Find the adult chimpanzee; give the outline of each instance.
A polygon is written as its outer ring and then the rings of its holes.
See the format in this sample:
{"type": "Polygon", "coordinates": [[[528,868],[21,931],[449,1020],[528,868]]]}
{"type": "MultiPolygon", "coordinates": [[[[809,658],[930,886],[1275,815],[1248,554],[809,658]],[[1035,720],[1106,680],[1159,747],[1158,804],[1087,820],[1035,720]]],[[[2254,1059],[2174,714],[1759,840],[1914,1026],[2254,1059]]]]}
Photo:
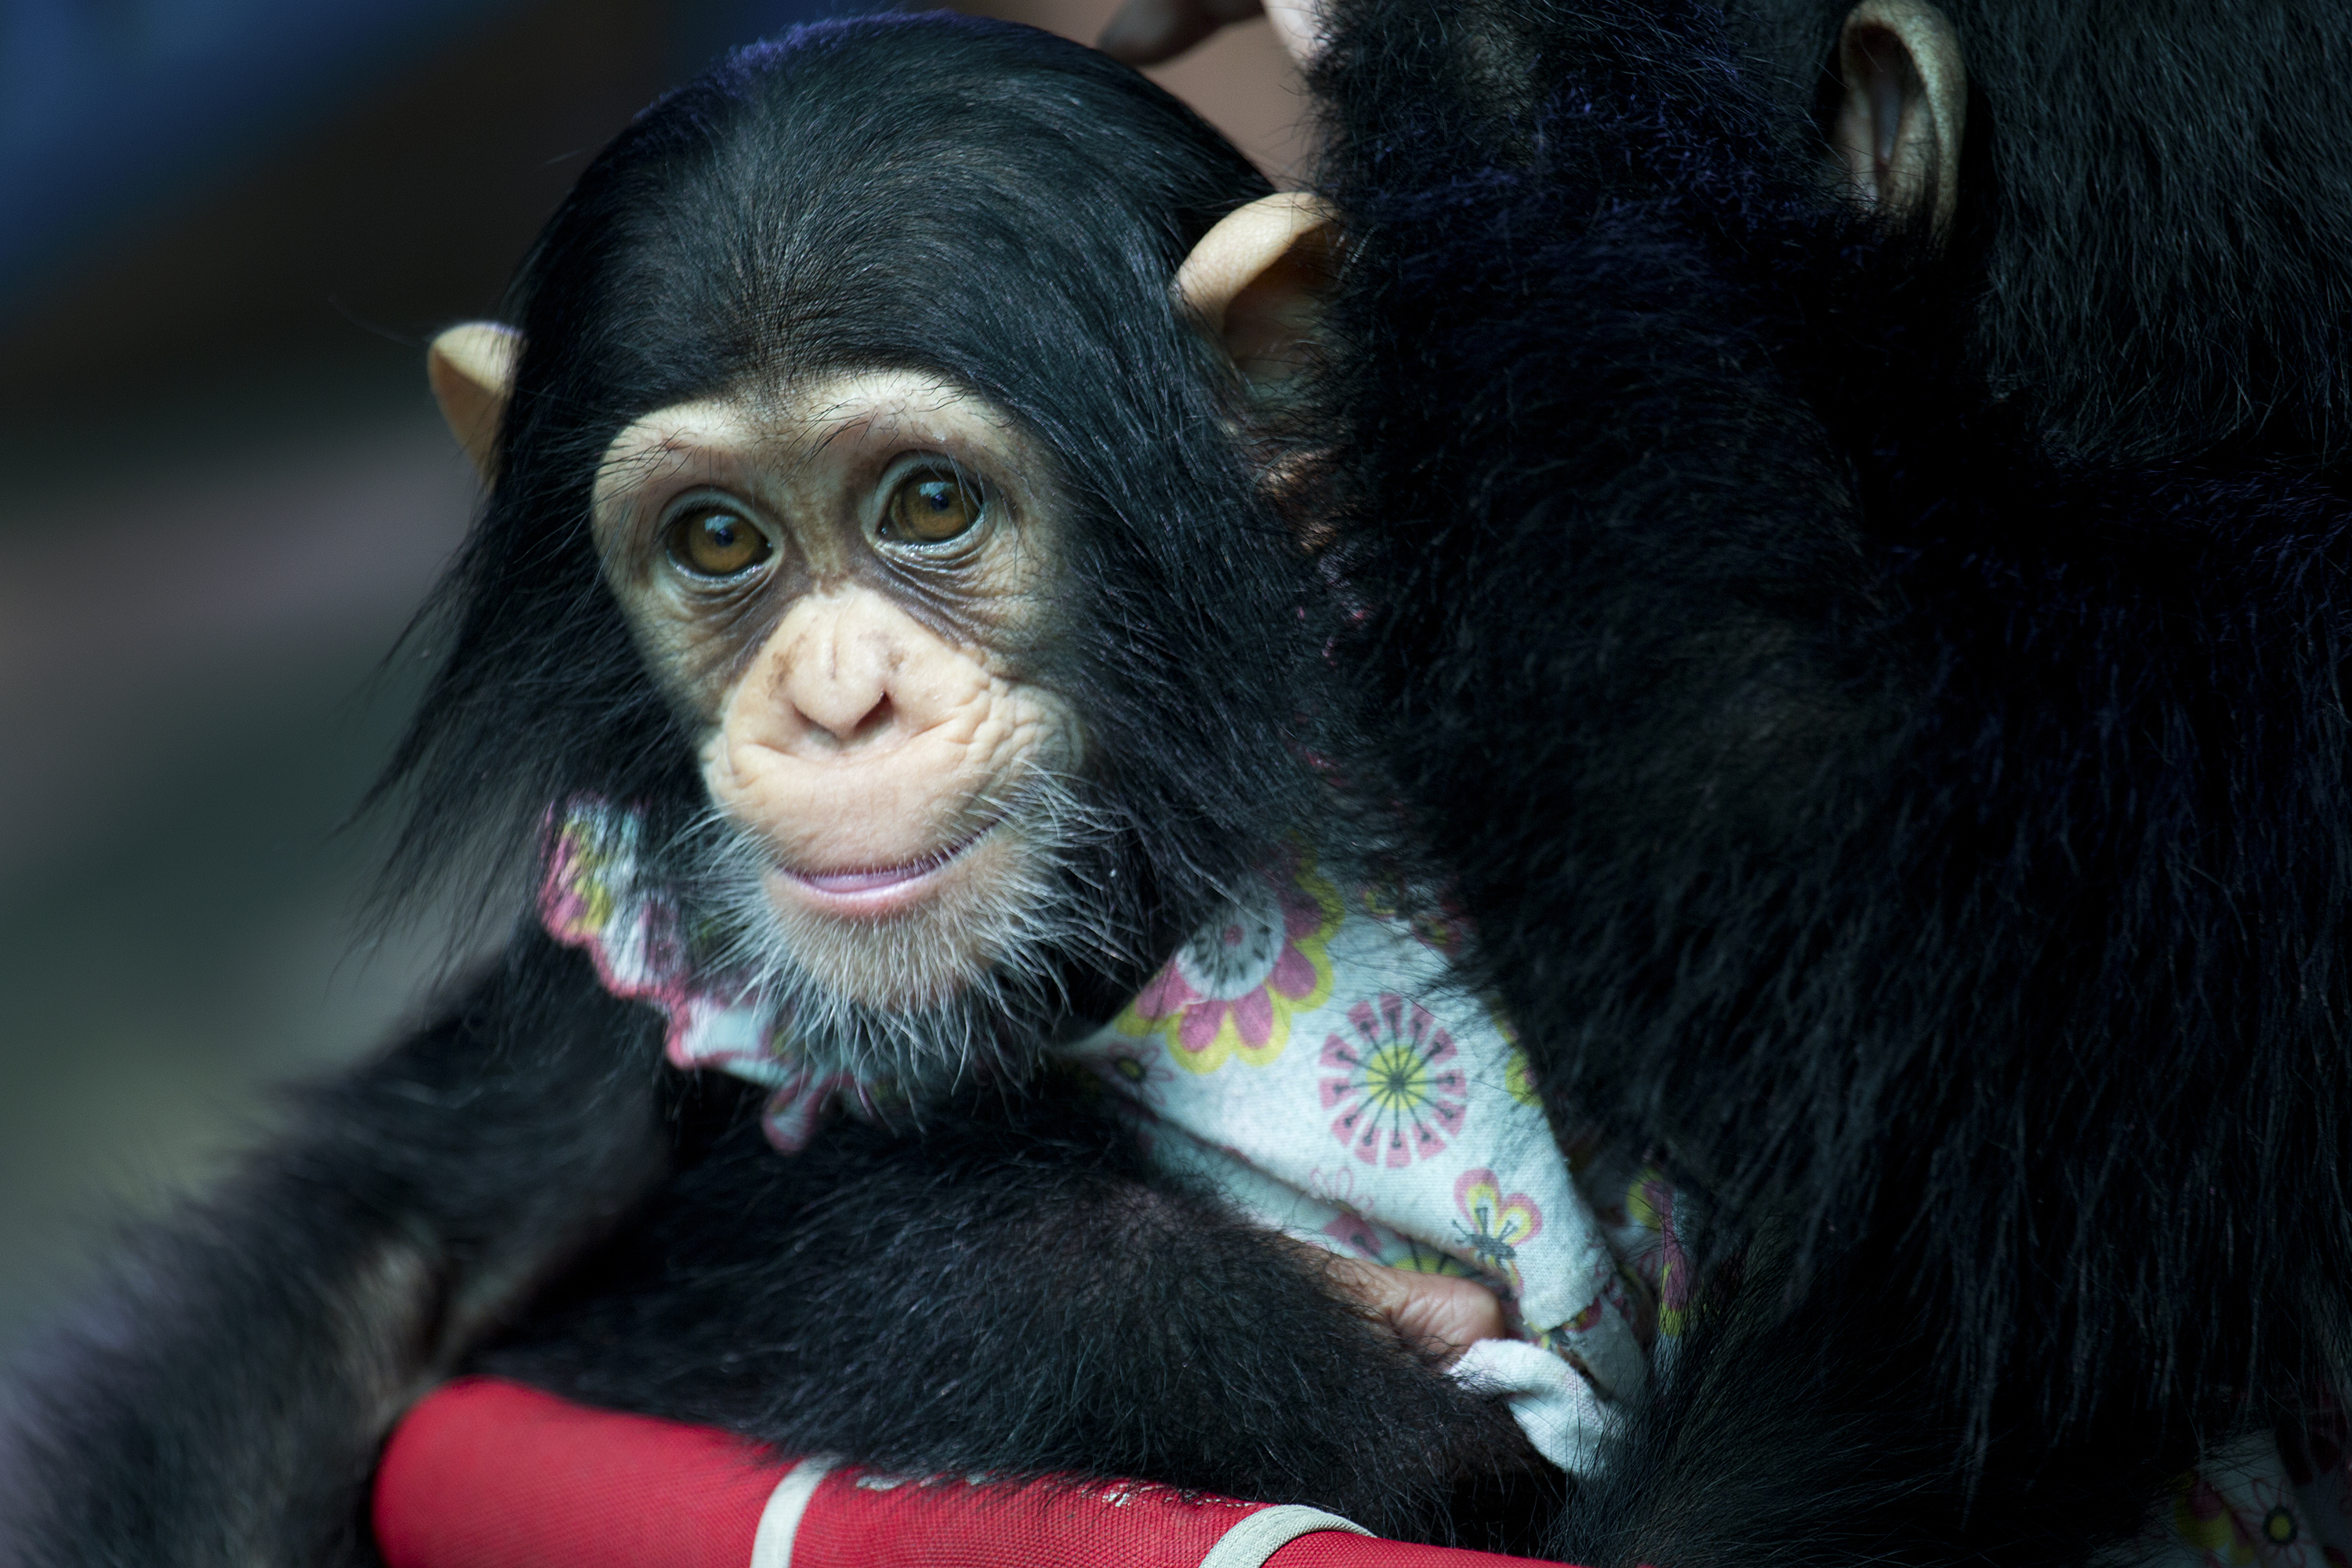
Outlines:
{"type": "Polygon", "coordinates": [[[1355,647],[1373,715],[1394,714],[1385,781],[1476,921],[1489,973],[1528,1034],[1553,1113],[1656,1151],[1685,1187],[1708,1280],[1654,1394],[1570,1507],[1564,1541],[1582,1562],[2341,1562],[2351,1548],[2341,1416],[2351,1355],[2352,816],[2340,664],[2352,642],[2352,520],[2338,428],[2352,389],[2351,10],[2279,0],[2215,8],[2025,0],[1747,0],[1338,2],[1319,23],[1332,196],[1352,237],[1330,323],[1350,592],[1377,613],[1355,647]]]}
{"type": "Polygon", "coordinates": [[[1475,1285],[1412,1292],[1378,1270],[1333,1265],[1147,1164],[1080,1072],[1040,1070],[1041,1052],[1111,1017],[1200,921],[1236,894],[1320,798],[1292,740],[1295,669],[1320,668],[1307,557],[1245,459],[1255,265],[1226,263],[1208,239],[1300,226],[1279,202],[1219,226],[1266,183],[1197,118],[1121,65],[1025,28],[933,17],[830,25],[742,54],[643,114],[586,172],[530,257],[512,298],[515,329],[459,328],[436,345],[436,388],[495,485],[448,589],[447,657],[392,772],[412,809],[393,882],[477,874],[493,901],[552,847],[544,914],[385,1058],[309,1096],[290,1138],[143,1245],[116,1291],[32,1379],[6,1460],[10,1563],[292,1563],[368,1560],[362,1500],[380,1440],[403,1405],[493,1338],[489,1364],[605,1403],[725,1422],[776,1443],[909,1467],[1086,1469],[1327,1504],[1390,1530],[1443,1530],[1455,1488],[1535,1463],[1504,1406],[1429,1365],[1451,1300],[1475,1330],[1496,1303],[1475,1285]],[[774,1080],[762,1099],[663,1068],[662,1015],[625,996],[667,1003],[673,1059],[726,1061],[774,1080]]]}

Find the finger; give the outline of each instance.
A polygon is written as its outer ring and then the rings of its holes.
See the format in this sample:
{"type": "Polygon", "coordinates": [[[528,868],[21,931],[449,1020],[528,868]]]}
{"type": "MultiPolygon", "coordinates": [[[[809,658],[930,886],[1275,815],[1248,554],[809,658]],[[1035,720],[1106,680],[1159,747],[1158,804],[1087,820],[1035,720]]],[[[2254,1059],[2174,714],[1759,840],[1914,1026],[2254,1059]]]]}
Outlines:
{"type": "Polygon", "coordinates": [[[1397,1275],[1402,1285],[1402,1300],[1386,1314],[1402,1341],[1418,1353],[1441,1367],[1452,1364],[1474,1342],[1507,1336],[1507,1330],[1499,1300],[1490,1289],[1468,1279],[1383,1270],[1397,1275]]]}
{"type": "Polygon", "coordinates": [[[1128,0],[1105,26],[1095,47],[1129,65],[1144,66],[1171,58],[1212,34],[1218,25],[1197,0],[1128,0]]]}
{"type": "Polygon", "coordinates": [[[1281,44],[1294,63],[1303,68],[1311,64],[1322,43],[1319,6],[1312,0],[1265,0],[1265,10],[1281,44]]]}
{"type": "Polygon", "coordinates": [[[1342,1258],[1333,1258],[1329,1273],[1336,1289],[1382,1320],[1407,1347],[1440,1367],[1448,1365],[1477,1340],[1504,1337],[1507,1331],[1499,1301],[1490,1289],[1468,1279],[1411,1272],[1342,1258]]]}
{"type": "Polygon", "coordinates": [[[1155,64],[1175,57],[1211,36],[1224,25],[1261,14],[1263,0],[1128,0],[1101,33],[1096,47],[1127,63],[1139,66],[1155,64]]]}

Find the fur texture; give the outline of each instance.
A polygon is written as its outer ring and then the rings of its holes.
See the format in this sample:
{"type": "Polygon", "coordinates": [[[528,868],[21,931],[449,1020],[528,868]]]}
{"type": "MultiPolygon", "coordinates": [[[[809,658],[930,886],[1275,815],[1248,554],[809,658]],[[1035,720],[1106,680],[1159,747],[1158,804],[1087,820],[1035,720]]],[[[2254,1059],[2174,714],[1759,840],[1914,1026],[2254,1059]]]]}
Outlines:
{"type": "Polygon", "coordinates": [[[2347,935],[2352,832],[2337,669],[2352,630],[2347,498],[2324,441],[2347,360],[2330,237],[2352,224],[2346,187],[2265,183],[2257,149],[2284,135],[2330,169],[2352,153],[2336,79],[2317,71],[2252,106],[2277,38],[2352,47],[2352,23],[2315,8],[1951,6],[1978,83],[1958,237],[1944,256],[1848,215],[1830,182],[1818,95],[1838,10],[1620,3],[1422,5],[1345,0],[1320,73],[1334,136],[1327,182],[1350,217],[1333,376],[1353,598],[1380,608],[1356,640],[1384,783],[1472,912],[1557,1116],[1655,1149],[1709,1204],[1719,1315],[1630,1441],[1643,1458],[1579,1497],[1564,1547],[1592,1562],[2080,1560],[2134,1530],[2200,1445],[2339,1396],[2352,1326],[2347,935]]]}
{"type": "Polygon", "coordinates": [[[849,951],[811,919],[778,906],[766,889],[774,853],[714,806],[680,839],[655,853],[656,875],[688,900],[684,923],[713,932],[707,964],[789,1027],[814,1071],[890,1082],[922,1099],[975,1078],[1025,1074],[1027,1056],[1073,1012],[1071,955],[1086,955],[1103,973],[1128,973],[1149,962],[1118,879],[1097,874],[1104,864],[1117,865],[1125,814],[1088,807],[1087,787],[1056,773],[1034,775],[1001,810],[1021,826],[1024,853],[1017,869],[961,898],[945,936],[884,924],[849,951]],[[858,1000],[877,994],[895,999],[886,1005],[858,1000]],[[943,946],[971,956],[941,958],[943,946]]]}
{"type": "Polygon", "coordinates": [[[933,1113],[912,1136],[842,1124],[801,1155],[782,1160],[748,1126],[673,1186],[626,1242],[604,1254],[480,1364],[589,1403],[700,1420],[754,1436],[784,1452],[843,1454],[907,1473],[977,1470],[1172,1478],[1205,1489],[1330,1506],[1390,1532],[1451,1534],[1457,1489],[1475,1503],[1465,1527],[1490,1528],[1514,1477],[1531,1470],[1516,1427],[1497,1405],[1463,1394],[1323,1290],[1318,1255],[1276,1240],[1206,1197],[1167,1186],[1099,1112],[1094,1079],[1045,1083],[1021,1100],[933,1113]]]}
{"type": "MultiPolygon", "coordinates": [[[[526,1296],[646,1201],[668,1166],[656,1025],[643,1010],[604,996],[584,960],[530,933],[431,1024],[360,1073],[302,1097],[298,1132],[207,1199],[129,1239],[110,1289],[22,1366],[0,1445],[0,1559],[29,1568],[363,1563],[374,1560],[362,1506],[377,1448],[392,1420],[526,1296]]],[[[694,1103],[688,1085],[667,1084],[673,1117],[694,1103]]]]}

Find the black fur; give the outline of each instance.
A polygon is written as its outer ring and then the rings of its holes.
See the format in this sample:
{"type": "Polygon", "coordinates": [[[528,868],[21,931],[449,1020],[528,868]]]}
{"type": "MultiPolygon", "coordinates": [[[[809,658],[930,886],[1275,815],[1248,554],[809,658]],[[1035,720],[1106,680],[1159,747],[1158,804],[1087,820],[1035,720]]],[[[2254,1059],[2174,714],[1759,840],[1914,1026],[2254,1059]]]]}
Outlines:
{"type": "Polygon", "coordinates": [[[846,1454],[899,1471],[1030,1471],[1177,1478],[1197,1488],[1335,1507],[1373,1528],[1420,1533],[1441,1528],[1458,1486],[1522,1468],[1517,1430],[1496,1406],[1466,1397],[1323,1292],[1313,1257],[1276,1244],[1212,1201],[1164,1186],[1098,1112],[1101,1089],[1090,1079],[1048,1083],[1022,1103],[972,1106],[908,1136],[845,1124],[796,1159],[781,1159],[750,1126],[670,1189],[627,1241],[604,1256],[481,1365],[587,1402],[709,1422],[755,1436],[783,1452],[846,1454]]]}
{"type": "Polygon", "coordinates": [[[0,1560],[31,1568],[68,1564],[324,1564],[373,1561],[362,1504],[379,1444],[396,1413],[441,1377],[511,1306],[642,1204],[667,1167],[655,1020],[601,992],[585,961],[530,934],[455,1000],[444,1016],[370,1067],[302,1098],[299,1131],[206,1200],[132,1238],[105,1300],[92,1303],[25,1369],[0,1454],[0,1560]]]}
{"type": "Polygon", "coordinates": [[[1951,5],[1975,77],[1963,210],[1948,252],[1848,214],[1830,180],[1819,98],[1843,6],[1622,2],[1422,5],[1344,0],[1320,74],[1335,133],[1327,178],[1351,230],[1333,375],[1353,598],[1381,609],[1357,644],[1391,795],[1465,899],[1556,1113],[1654,1148],[1707,1200],[1716,1260],[1748,1254],[1606,1479],[1576,1498],[1561,1549],[1591,1562],[2076,1562],[2131,1533],[2200,1446],[2341,1396],[2352,1328],[2346,910],[2352,895],[2352,808],[2337,670],[2352,636],[2347,498],[2327,439],[2347,363],[2341,256],[2352,186],[2266,174],[2279,146],[2332,171],[2352,157],[2339,77],[2286,67],[2352,47],[2352,18],[2334,7],[1951,5]]]}

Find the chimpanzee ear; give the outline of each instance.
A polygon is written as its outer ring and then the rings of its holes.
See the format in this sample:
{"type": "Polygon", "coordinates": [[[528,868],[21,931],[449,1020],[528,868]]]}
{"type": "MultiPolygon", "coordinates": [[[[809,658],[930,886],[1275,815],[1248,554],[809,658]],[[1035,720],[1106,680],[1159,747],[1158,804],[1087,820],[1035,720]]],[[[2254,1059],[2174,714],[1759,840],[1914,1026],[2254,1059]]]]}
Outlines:
{"type": "Polygon", "coordinates": [[[428,353],[428,380],[446,422],[486,484],[493,480],[499,427],[510,394],[522,338],[514,329],[494,322],[470,322],[450,328],[435,338],[428,353]]]}
{"type": "Polygon", "coordinates": [[[1178,300],[1223,347],[1243,376],[1262,389],[1286,380],[1307,363],[1318,307],[1330,273],[1330,252],[1337,217],[1328,205],[1311,195],[1293,192],[1263,197],[1227,215],[1199,241],[1178,271],[1173,288],[1178,300]]]}
{"type": "Polygon", "coordinates": [[[1845,17],[1838,42],[1837,69],[1843,89],[1832,136],[1855,205],[1902,226],[1926,219],[1932,234],[1945,231],[1956,208],[1968,87],[1959,42],[1951,23],[1929,0],[1863,0],[1845,17]]]}

